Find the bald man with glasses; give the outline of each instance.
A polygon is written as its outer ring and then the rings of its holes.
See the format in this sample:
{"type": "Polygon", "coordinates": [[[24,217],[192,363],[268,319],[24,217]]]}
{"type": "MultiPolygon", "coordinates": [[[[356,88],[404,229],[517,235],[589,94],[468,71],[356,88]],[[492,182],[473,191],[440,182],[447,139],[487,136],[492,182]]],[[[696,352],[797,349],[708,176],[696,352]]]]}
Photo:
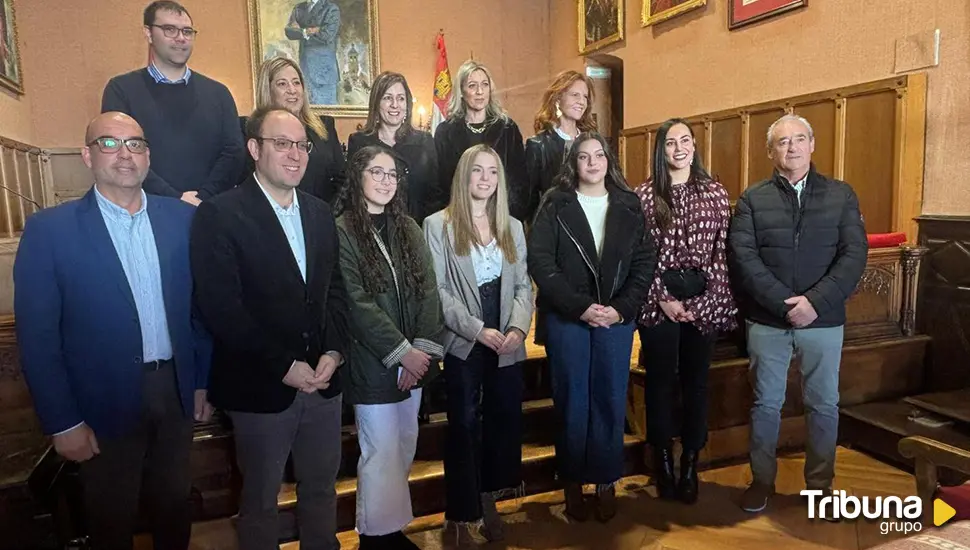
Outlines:
{"type": "Polygon", "coordinates": [[[27,219],[14,264],[16,330],[22,367],[40,421],[60,457],[79,463],[85,515],[91,546],[100,550],[131,549],[140,495],[148,505],[155,550],[186,550],[190,534],[190,451],[194,420],[207,421],[212,412],[206,390],[212,346],[209,336],[193,314],[188,232],[196,209],[177,199],[147,195],[142,187],[150,166],[150,147],[138,122],[123,113],[109,112],[96,117],[88,126],[81,157],[95,180],[92,188],[83,198],[39,211],[27,219]]]}

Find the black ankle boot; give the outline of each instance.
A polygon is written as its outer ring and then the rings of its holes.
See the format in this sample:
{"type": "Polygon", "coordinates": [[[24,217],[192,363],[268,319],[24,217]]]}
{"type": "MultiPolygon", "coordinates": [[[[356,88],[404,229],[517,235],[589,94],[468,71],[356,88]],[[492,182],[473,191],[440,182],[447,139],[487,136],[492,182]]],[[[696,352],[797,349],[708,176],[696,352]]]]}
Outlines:
{"type": "Polygon", "coordinates": [[[698,497],[698,484],[697,469],[698,451],[692,451],[684,450],[681,455],[680,466],[680,479],[678,487],[678,496],[681,501],[687,504],[692,504],[696,502],[698,497]]]}
{"type": "Polygon", "coordinates": [[[662,448],[655,447],[652,449],[653,457],[653,476],[655,480],[659,498],[666,500],[674,500],[676,497],[676,486],[674,476],[674,465],[673,452],[670,446],[662,448]]]}

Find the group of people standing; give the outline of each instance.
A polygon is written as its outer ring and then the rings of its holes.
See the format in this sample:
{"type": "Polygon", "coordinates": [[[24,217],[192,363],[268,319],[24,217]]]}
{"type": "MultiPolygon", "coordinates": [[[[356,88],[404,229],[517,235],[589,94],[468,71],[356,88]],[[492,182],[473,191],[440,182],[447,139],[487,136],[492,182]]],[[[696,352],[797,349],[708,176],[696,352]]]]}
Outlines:
{"type": "Polygon", "coordinates": [[[651,178],[632,190],[590,114],[592,82],[574,70],[559,74],[544,94],[528,141],[493,95],[495,83],[486,66],[470,60],[458,69],[449,117],[432,135],[412,126],[412,96],[404,75],[385,71],[373,83],[367,122],[349,138],[346,157],[330,119],[312,116],[301,67],[285,57],[266,60],[259,69],[256,110],[240,122],[227,89],[186,66],[195,34],[189,13],[176,2],[158,1],[145,8],[145,33],[153,54],[149,66],[112,79],[105,89],[102,112],[87,128],[82,156],[95,180],[92,190],[80,200],[42,211],[28,219],[15,265],[17,328],[23,367],[42,424],[62,457],[80,463],[88,531],[95,548],[130,548],[141,491],[150,505],[155,549],[187,548],[192,420],[207,420],[216,406],[231,417],[242,486],[237,526],[240,549],[277,548],[277,494],[290,456],[296,478],[301,549],[337,549],[335,484],[341,459],[341,406],[353,404],[358,442],[356,523],[361,548],[415,548],[402,531],[413,520],[408,478],[417,445],[421,392],[440,374],[447,391],[446,518],[460,543],[504,537],[496,501],[521,490],[522,367],[534,318],[536,342],[547,350],[557,425],[556,460],[569,518],[608,521],[616,514],[615,484],[623,474],[625,406],[634,332],[639,331],[646,377],[648,435],[660,497],[692,503],[698,498],[697,461],[707,435],[707,377],[717,334],[736,328],[737,298],[745,313],[756,400],[752,413],[752,484],[741,506],[750,511],[764,509],[774,481],[774,455],[788,363],[794,349],[801,353],[810,431],[806,479],[811,488],[828,488],[832,481],[837,421],[838,369],[845,304],[864,268],[867,241],[851,187],[818,174],[810,163],[815,138],[806,120],[785,115],[768,130],[768,153],[777,166],[773,178],[744,191],[732,218],[727,192],[703,169],[689,124],[673,118],[657,130],[651,178]],[[673,424],[675,384],[679,377],[684,412],[682,428],[673,424]],[[683,448],[677,480],[672,445],[678,434],[683,448]],[[589,503],[582,486],[596,485],[589,503]]]}

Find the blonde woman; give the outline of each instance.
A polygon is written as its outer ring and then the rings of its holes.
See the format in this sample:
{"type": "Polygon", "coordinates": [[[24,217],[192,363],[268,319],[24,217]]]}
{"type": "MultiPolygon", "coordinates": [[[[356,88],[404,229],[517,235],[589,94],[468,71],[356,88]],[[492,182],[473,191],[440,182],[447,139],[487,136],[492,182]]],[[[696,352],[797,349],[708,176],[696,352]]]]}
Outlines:
{"type": "Polygon", "coordinates": [[[527,216],[529,197],[525,167],[525,156],[522,133],[501,105],[496,94],[494,78],[486,65],[470,60],[460,66],[454,79],[454,91],[449,108],[448,118],[436,128],[434,136],[438,155],[440,208],[449,203],[449,196],[453,179],[460,157],[471,145],[486,144],[497,152],[505,169],[509,206],[512,216],[521,220],[527,216]]]}
{"type": "MultiPolygon", "coordinates": [[[[318,117],[311,112],[303,73],[295,61],[284,57],[276,57],[263,62],[260,68],[256,90],[256,108],[273,107],[286,109],[303,122],[311,147],[306,171],[298,188],[331,204],[345,179],[345,161],[342,147],[336,135],[333,118],[328,116],[318,117]]],[[[254,166],[252,158],[247,155],[247,165],[241,176],[244,181],[253,173],[254,166]]],[[[246,121],[245,117],[241,122],[244,130],[246,121]]]]}
{"type": "Polygon", "coordinates": [[[463,152],[453,179],[449,206],[425,219],[424,232],[431,251],[446,326],[444,376],[447,389],[448,434],[444,460],[447,502],[445,517],[456,528],[459,541],[470,539],[472,529],[480,523],[482,535],[492,541],[502,539],[502,522],[496,510],[495,499],[514,492],[521,484],[521,439],[522,363],[526,357],[524,340],[529,331],[533,312],[531,283],[527,271],[525,238],[522,223],[510,216],[504,169],[498,153],[482,143],[463,152]]]}

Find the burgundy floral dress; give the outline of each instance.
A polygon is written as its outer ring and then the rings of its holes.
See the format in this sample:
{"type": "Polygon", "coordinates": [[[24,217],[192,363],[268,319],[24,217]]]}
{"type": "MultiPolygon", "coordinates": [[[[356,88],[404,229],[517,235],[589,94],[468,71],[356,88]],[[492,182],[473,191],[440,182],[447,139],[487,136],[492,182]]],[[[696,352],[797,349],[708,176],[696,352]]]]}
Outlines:
{"type": "Polygon", "coordinates": [[[672,222],[669,228],[662,230],[655,221],[655,196],[650,178],[635,190],[641,201],[646,225],[658,247],[658,259],[654,279],[638,318],[640,326],[649,327],[659,324],[666,317],[658,303],[676,299],[667,292],[661,277],[665,270],[699,268],[707,278],[706,290],[699,295],[682,301],[684,308],[695,315],[693,323],[702,333],[727,332],[736,329],[737,306],[730,289],[726,259],[726,242],[730,216],[730,204],[726,190],[715,180],[698,180],[693,177],[685,184],[672,186],[671,197],[672,222]]]}

